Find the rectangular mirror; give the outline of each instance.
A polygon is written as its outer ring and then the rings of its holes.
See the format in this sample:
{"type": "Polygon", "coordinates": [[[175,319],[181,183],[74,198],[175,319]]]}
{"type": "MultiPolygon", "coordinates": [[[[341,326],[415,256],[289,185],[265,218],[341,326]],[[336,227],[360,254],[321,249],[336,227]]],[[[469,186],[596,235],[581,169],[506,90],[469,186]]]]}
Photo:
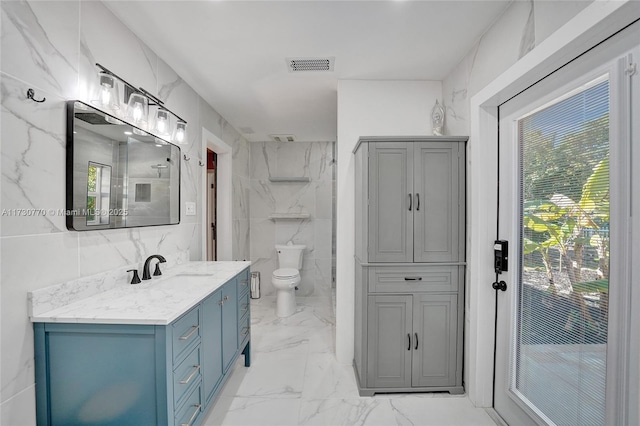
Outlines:
{"type": "Polygon", "coordinates": [[[159,138],[79,101],[68,101],[67,106],[67,161],[66,218],[67,228],[78,231],[117,228],[178,224],[180,220],[180,148],[163,139],[159,138]]]}

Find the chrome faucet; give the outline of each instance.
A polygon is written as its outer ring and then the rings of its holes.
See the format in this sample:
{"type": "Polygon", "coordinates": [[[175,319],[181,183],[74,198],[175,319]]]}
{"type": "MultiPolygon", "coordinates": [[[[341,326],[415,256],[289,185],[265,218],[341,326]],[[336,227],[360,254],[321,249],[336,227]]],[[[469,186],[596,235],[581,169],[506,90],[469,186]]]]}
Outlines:
{"type": "Polygon", "coordinates": [[[163,275],[162,274],[159,267],[159,263],[165,263],[166,259],[162,256],[158,254],[152,255],[147,258],[144,264],[142,280],[147,280],[151,279],[150,268],[150,261],[155,258],[160,261],[156,264],[156,268],[153,274],[155,276],[163,275]]]}

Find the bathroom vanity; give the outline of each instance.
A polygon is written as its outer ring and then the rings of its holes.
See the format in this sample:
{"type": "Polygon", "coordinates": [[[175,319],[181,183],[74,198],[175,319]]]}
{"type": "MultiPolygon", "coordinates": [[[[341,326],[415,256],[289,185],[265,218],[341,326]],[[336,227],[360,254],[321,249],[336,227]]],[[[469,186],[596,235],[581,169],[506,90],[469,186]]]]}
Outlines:
{"type": "Polygon", "coordinates": [[[249,262],[190,262],[178,266],[161,277],[135,285],[122,285],[45,312],[34,314],[37,420],[39,425],[100,424],[105,425],[196,425],[202,422],[220,390],[228,378],[235,360],[243,353],[245,367],[250,365],[250,325],[249,262]]]}
{"type": "Polygon", "coordinates": [[[465,256],[465,137],[430,136],[426,137],[377,137],[361,138],[355,149],[355,334],[354,365],[360,395],[370,396],[377,392],[412,392],[447,391],[453,394],[464,393],[462,375],[465,256]]]}

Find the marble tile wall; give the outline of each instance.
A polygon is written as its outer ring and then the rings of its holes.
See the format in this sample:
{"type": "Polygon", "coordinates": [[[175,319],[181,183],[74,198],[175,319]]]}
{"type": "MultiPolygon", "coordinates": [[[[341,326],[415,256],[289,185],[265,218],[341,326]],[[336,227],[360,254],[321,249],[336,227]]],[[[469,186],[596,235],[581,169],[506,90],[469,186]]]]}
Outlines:
{"type": "Polygon", "coordinates": [[[250,156],[248,143],[162,59],[125,26],[100,2],[75,0],[71,1],[1,1],[0,78],[1,108],[0,149],[1,153],[0,244],[0,424],[35,425],[35,404],[32,326],[28,319],[27,298],[28,291],[130,265],[138,265],[150,254],[159,253],[169,256],[188,251],[192,260],[201,260],[201,216],[185,216],[184,201],[200,204],[202,200],[201,175],[204,171],[198,164],[201,148],[201,128],[205,127],[233,148],[233,179],[234,197],[243,200],[234,206],[233,257],[237,259],[249,259],[249,218],[250,156]],[[65,209],[65,150],[66,146],[65,101],[71,99],[92,100],[96,82],[96,62],[101,63],[126,79],[155,93],[173,110],[189,122],[188,143],[181,149],[193,159],[182,163],[181,186],[181,221],[180,225],[83,232],[67,231],[63,215],[24,216],[14,213],[14,209],[65,209]],[[26,99],[27,88],[34,88],[37,98],[47,97],[45,103],[36,103],[26,99]]]}
{"type": "Polygon", "coordinates": [[[335,239],[334,222],[334,142],[303,142],[287,143],[264,142],[250,144],[252,166],[249,201],[251,206],[250,241],[252,270],[261,272],[261,288],[263,296],[274,294],[270,276],[277,267],[276,244],[286,244],[290,239],[296,244],[306,245],[301,276],[302,280],[296,295],[330,297],[332,282],[332,266],[335,253],[333,247],[335,239]],[[309,219],[268,219],[272,213],[309,213],[309,219]],[[311,182],[271,182],[270,177],[309,177],[311,182]]]}
{"type": "Polygon", "coordinates": [[[469,135],[469,110],[471,97],[496,78],[550,35],[587,6],[592,1],[567,1],[529,0],[513,2],[499,19],[487,30],[470,51],[443,81],[443,94],[445,110],[445,133],[449,135],[469,135]]]}

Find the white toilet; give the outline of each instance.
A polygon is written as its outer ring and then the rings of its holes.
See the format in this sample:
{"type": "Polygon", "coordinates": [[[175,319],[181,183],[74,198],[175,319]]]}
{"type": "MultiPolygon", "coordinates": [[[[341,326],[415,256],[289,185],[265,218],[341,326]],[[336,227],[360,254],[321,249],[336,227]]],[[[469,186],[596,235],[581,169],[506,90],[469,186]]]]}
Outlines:
{"type": "Polygon", "coordinates": [[[302,266],[303,252],[306,247],[305,245],[294,245],[291,240],[285,245],[276,245],[275,247],[278,254],[278,268],[272,273],[272,283],[276,291],[276,315],[279,317],[287,317],[296,312],[295,291],[296,286],[300,283],[301,279],[299,271],[302,266]]]}

